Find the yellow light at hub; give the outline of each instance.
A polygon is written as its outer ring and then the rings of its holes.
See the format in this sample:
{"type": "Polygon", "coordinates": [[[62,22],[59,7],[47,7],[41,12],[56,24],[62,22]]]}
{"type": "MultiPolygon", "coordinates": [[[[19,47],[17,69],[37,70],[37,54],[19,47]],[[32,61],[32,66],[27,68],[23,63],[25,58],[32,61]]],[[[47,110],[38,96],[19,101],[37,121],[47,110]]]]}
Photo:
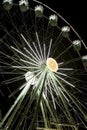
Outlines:
{"type": "Polygon", "coordinates": [[[55,59],[51,58],[48,58],[46,62],[46,64],[49,70],[51,70],[53,72],[57,72],[58,68],[58,64],[55,59]]]}

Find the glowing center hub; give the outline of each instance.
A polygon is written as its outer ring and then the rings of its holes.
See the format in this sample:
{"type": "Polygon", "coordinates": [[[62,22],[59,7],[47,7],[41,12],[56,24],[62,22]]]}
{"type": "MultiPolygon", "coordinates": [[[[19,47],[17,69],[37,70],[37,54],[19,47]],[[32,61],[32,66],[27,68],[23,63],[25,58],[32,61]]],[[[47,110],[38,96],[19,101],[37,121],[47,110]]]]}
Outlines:
{"type": "Polygon", "coordinates": [[[46,62],[46,64],[49,70],[54,71],[52,72],[56,72],[58,69],[58,64],[55,59],[51,58],[48,58],[46,62]]]}

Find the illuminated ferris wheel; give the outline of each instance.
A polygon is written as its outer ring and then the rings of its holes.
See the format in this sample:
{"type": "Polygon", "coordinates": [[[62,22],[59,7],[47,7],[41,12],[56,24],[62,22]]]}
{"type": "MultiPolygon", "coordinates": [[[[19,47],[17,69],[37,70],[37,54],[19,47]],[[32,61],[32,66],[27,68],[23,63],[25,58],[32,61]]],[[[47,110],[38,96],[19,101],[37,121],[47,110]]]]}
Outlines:
{"type": "Polygon", "coordinates": [[[0,124],[1,129],[6,130],[79,130],[79,125],[87,129],[86,121],[87,119],[87,99],[86,101],[87,93],[87,82],[85,79],[87,75],[87,55],[82,55],[81,50],[87,51],[87,47],[79,35],[74,29],[62,16],[46,5],[36,0],[20,0],[18,4],[12,1],[14,0],[4,0],[1,6],[0,19],[0,73],[1,77],[0,88],[0,94],[2,97],[6,97],[6,102],[2,104],[1,110],[3,114],[3,105],[7,107],[1,119],[0,124]]]}

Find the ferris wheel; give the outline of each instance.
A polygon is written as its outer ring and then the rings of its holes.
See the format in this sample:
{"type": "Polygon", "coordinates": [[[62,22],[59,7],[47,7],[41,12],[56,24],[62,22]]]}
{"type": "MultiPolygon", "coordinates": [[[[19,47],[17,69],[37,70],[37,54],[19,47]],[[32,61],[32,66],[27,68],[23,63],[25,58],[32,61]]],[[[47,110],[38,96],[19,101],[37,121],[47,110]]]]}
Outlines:
{"type": "Polygon", "coordinates": [[[87,129],[86,120],[87,122],[87,99],[86,101],[87,93],[87,81],[85,80],[87,76],[87,55],[82,55],[81,50],[87,51],[87,46],[79,35],[75,30],[62,16],[42,2],[35,0],[21,0],[17,3],[12,0],[3,0],[2,4],[0,8],[0,70],[0,74],[1,78],[0,87],[0,93],[1,97],[5,97],[5,101],[1,103],[2,119],[1,117],[0,125],[1,129],[6,130],[68,130],[79,130],[80,126],[87,129]],[[5,110],[5,112],[2,111],[5,110]]]}

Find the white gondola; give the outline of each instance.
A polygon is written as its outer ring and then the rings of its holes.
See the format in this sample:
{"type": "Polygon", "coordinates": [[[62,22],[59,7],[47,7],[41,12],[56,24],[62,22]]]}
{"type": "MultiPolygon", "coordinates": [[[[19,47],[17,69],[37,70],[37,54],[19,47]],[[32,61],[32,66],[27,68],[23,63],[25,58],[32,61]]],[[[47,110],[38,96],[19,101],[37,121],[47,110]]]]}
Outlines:
{"type": "Polygon", "coordinates": [[[4,0],[3,3],[4,10],[5,9],[8,11],[12,8],[13,4],[13,0],[4,0]]]}
{"type": "Polygon", "coordinates": [[[73,42],[73,46],[75,51],[80,51],[81,49],[81,41],[79,40],[74,40],[73,42]]]}
{"type": "Polygon", "coordinates": [[[42,17],[43,15],[43,10],[44,12],[43,6],[39,5],[38,4],[35,8],[35,15],[38,17],[42,17]]]}
{"type": "Polygon", "coordinates": [[[20,10],[23,12],[26,12],[29,8],[29,4],[28,0],[20,0],[19,3],[20,10]]]}
{"type": "Polygon", "coordinates": [[[69,26],[65,26],[61,28],[61,30],[63,37],[68,37],[69,36],[70,28],[69,26]]]}
{"type": "Polygon", "coordinates": [[[57,26],[57,23],[58,19],[57,15],[54,14],[54,15],[49,16],[49,22],[51,26],[57,26]]]}

